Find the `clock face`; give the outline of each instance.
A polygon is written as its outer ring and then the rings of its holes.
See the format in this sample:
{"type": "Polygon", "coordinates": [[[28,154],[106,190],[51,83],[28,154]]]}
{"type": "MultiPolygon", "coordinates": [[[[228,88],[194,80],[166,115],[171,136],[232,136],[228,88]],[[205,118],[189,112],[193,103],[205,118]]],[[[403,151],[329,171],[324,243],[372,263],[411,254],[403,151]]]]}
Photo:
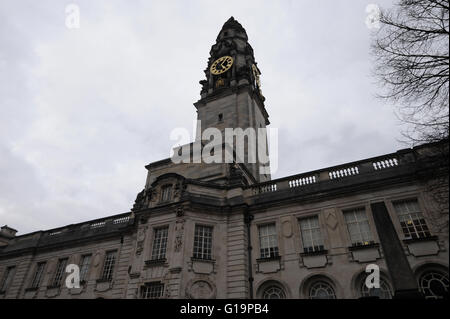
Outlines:
{"type": "Polygon", "coordinates": [[[223,73],[229,70],[231,67],[233,63],[233,58],[230,56],[225,56],[221,57],[215,61],[213,63],[210,68],[210,72],[214,75],[218,75],[223,73]]]}

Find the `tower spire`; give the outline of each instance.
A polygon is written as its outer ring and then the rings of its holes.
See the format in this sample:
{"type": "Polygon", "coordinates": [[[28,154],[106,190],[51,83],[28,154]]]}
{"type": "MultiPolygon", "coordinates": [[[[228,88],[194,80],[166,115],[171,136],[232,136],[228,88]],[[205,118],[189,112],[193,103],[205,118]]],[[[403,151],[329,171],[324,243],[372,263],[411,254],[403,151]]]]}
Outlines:
{"type": "Polygon", "coordinates": [[[236,162],[242,163],[257,182],[270,180],[269,165],[268,160],[254,159],[260,150],[267,150],[267,137],[263,135],[259,136],[259,132],[264,131],[269,122],[268,115],[264,105],[265,99],[261,93],[259,77],[261,73],[256,63],[253,50],[248,41],[247,34],[243,26],[231,16],[223,25],[216,39],[216,43],[211,48],[207,66],[204,71],[206,78],[199,82],[202,86],[201,99],[194,104],[197,110],[197,117],[201,124],[201,128],[197,137],[203,141],[210,141],[209,130],[204,137],[203,132],[210,128],[215,128],[222,134],[222,142],[236,154],[236,162]],[[246,134],[247,140],[243,136],[241,146],[247,143],[244,149],[244,153],[241,152],[242,148],[238,146],[238,139],[223,139],[223,138],[231,130],[234,135],[246,134]]]}
{"type": "Polygon", "coordinates": [[[216,43],[211,48],[207,66],[205,70],[206,79],[199,81],[202,86],[201,93],[201,99],[216,95],[227,89],[231,89],[244,86],[249,86],[252,92],[253,91],[262,104],[265,99],[261,93],[259,77],[261,73],[256,63],[252,46],[248,43],[248,37],[246,31],[238,21],[232,15],[223,25],[216,39],[216,43]]]}

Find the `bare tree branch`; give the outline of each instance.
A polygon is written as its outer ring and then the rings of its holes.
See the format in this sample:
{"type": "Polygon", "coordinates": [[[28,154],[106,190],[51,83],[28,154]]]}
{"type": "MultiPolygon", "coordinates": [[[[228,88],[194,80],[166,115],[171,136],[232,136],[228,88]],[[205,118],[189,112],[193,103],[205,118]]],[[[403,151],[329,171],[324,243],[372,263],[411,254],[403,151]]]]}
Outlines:
{"type": "Polygon", "coordinates": [[[418,142],[429,142],[448,137],[449,129],[449,18],[449,0],[399,0],[396,8],[393,12],[382,11],[380,20],[381,26],[372,45],[372,49],[376,64],[375,74],[384,90],[380,97],[395,103],[398,109],[398,115],[404,123],[412,124],[413,129],[402,133],[414,144],[418,142]]]}

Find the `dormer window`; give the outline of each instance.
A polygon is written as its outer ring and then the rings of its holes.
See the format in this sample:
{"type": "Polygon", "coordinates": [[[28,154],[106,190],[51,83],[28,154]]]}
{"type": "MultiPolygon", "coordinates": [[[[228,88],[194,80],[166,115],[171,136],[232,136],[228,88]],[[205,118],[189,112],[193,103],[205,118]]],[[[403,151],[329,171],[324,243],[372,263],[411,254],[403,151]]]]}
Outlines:
{"type": "Polygon", "coordinates": [[[172,185],[164,185],[166,186],[162,186],[161,191],[161,196],[160,201],[162,202],[166,202],[171,200],[171,195],[172,185]]]}

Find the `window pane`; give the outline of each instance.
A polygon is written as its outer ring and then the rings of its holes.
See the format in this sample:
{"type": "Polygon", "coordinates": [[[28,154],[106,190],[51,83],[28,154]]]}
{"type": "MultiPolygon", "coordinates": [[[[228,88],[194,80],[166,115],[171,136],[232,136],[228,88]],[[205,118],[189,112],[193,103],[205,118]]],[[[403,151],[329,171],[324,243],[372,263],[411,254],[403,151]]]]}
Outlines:
{"type": "Polygon", "coordinates": [[[146,299],[155,299],[163,297],[164,289],[164,284],[160,283],[151,283],[149,284],[144,285],[146,286],[141,287],[141,298],[146,299]]]}
{"type": "Polygon", "coordinates": [[[80,268],[80,281],[85,281],[87,278],[88,271],[90,266],[91,259],[91,255],[83,255],[82,258],[80,268]]]}
{"type": "Polygon", "coordinates": [[[212,227],[208,226],[196,225],[195,229],[194,246],[194,258],[203,259],[208,259],[206,260],[212,259],[212,227]]]}
{"type": "Polygon", "coordinates": [[[168,233],[168,227],[163,227],[165,228],[161,228],[155,229],[152,253],[152,258],[153,260],[164,259],[166,254],[167,245],[168,233]]]}
{"type": "Polygon", "coordinates": [[[171,192],[172,186],[170,185],[166,185],[168,186],[163,186],[161,190],[161,202],[163,202],[170,201],[171,197],[171,192]]]}
{"type": "Polygon", "coordinates": [[[431,236],[427,225],[423,215],[418,204],[417,198],[410,200],[406,200],[395,202],[393,204],[401,226],[403,232],[405,236],[405,238],[410,239],[423,238],[431,236]]]}
{"type": "Polygon", "coordinates": [[[440,299],[448,297],[449,280],[448,275],[440,272],[433,271],[429,271],[421,275],[419,282],[420,288],[424,295],[426,299],[440,299]]]}
{"type": "Polygon", "coordinates": [[[56,270],[54,276],[52,284],[53,288],[54,287],[60,286],[61,281],[64,275],[67,262],[67,258],[63,259],[60,259],[58,262],[56,270]]]}
{"type": "Polygon", "coordinates": [[[284,291],[280,287],[273,285],[275,286],[271,286],[265,289],[263,293],[263,299],[285,299],[286,297],[284,291]]]}
{"type": "Polygon", "coordinates": [[[323,239],[318,220],[318,216],[314,216],[307,218],[300,220],[300,224],[302,236],[303,247],[305,252],[312,252],[319,251],[324,249],[323,239]]]}
{"type": "Polygon", "coordinates": [[[362,281],[361,292],[363,297],[377,297],[380,299],[392,299],[392,292],[390,287],[388,283],[382,278],[380,278],[380,288],[371,288],[369,289],[365,283],[365,280],[362,281]]]}
{"type": "Polygon", "coordinates": [[[109,252],[106,254],[104,264],[103,271],[101,279],[107,281],[111,281],[113,276],[113,274],[116,258],[116,251],[112,251],[114,252],[109,252]]]}
{"type": "Polygon", "coordinates": [[[310,299],[334,299],[336,298],[334,290],[331,285],[326,282],[322,281],[318,281],[312,285],[310,289],[309,294],[310,299]]]}
{"type": "Polygon", "coordinates": [[[353,209],[344,211],[344,216],[351,239],[352,245],[365,245],[373,243],[373,239],[366,213],[364,208],[353,209]]]}
{"type": "Polygon", "coordinates": [[[37,264],[35,273],[32,281],[31,288],[38,288],[40,284],[41,279],[45,265],[45,262],[42,262],[37,264]]]}
{"type": "Polygon", "coordinates": [[[13,279],[14,274],[15,270],[15,266],[11,266],[6,269],[4,274],[2,280],[0,287],[0,291],[6,291],[10,285],[13,279]]]}
{"type": "Polygon", "coordinates": [[[279,255],[278,248],[276,226],[275,224],[269,224],[267,225],[263,225],[259,226],[260,251],[261,258],[266,258],[275,257],[279,255]]]}

